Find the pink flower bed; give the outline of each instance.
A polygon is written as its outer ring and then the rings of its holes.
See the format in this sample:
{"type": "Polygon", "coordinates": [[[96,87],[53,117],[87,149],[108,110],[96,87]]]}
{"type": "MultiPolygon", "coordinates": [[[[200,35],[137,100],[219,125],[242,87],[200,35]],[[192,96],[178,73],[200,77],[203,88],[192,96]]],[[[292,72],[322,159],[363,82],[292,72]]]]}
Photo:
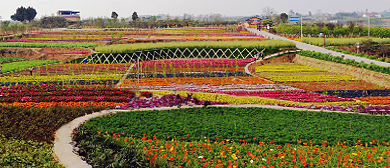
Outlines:
{"type": "Polygon", "coordinates": [[[252,57],[247,59],[178,59],[158,60],[144,61],[140,63],[141,67],[143,68],[147,66],[149,67],[153,66],[160,67],[166,66],[178,68],[179,67],[206,67],[204,68],[211,67],[229,67],[236,66],[243,67],[247,64],[253,61],[252,57]]]}

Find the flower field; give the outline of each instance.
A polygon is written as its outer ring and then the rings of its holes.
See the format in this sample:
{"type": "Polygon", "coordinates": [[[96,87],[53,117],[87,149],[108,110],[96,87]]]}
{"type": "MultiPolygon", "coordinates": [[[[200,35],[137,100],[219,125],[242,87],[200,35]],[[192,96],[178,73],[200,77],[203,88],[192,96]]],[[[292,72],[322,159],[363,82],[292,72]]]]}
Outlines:
{"type": "MultiPolygon", "coordinates": [[[[389,166],[389,154],[388,115],[390,111],[390,91],[386,88],[349,76],[295,63],[294,54],[282,55],[263,61],[254,62],[250,55],[254,49],[268,54],[295,48],[293,43],[271,40],[243,32],[234,33],[222,28],[187,28],[181,29],[106,31],[62,31],[42,32],[0,44],[6,47],[44,47],[30,52],[38,53],[40,61],[35,60],[11,62],[20,58],[0,58],[3,67],[0,79],[0,159],[0,167],[7,167],[17,162],[16,167],[62,167],[52,157],[54,134],[61,126],[78,117],[105,109],[133,110],[90,120],[78,129],[74,137],[80,153],[92,167],[283,167],[380,167],[389,166]],[[220,58],[196,56],[190,58],[172,59],[141,57],[139,62],[108,64],[89,63],[85,64],[45,60],[48,56],[64,58],[74,54],[73,59],[82,59],[90,53],[97,51],[101,54],[114,54],[174,50],[179,49],[214,50],[220,58]],[[301,108],[307,111],[281,110],[254,107],[214,107],[216,106],[244,105],[251,106],[255,105],[301,108]],[[246,55],[245,59],[232,59],[233,53],[220,53],[219,49],[238,49],[246,55]],[[140,111],[139,108],[175,107],[170,110],[140,111]],[[310,111],[312,110],[342,111],[347,113],[310,111]],[[33,75],[26,69],[34,66],[33,75]]],[[[342,61],[328,55],[304,51],[300,53],[319,59],[342,61]]],[[[387,72],[387,68],[380,68],[366,65],[380,72],[387,72]]],[[[190,55],[188,50],[181,55],[190,55]]]]}
{"type": "Polygon", "coordinates": [[[138,111],[116,114],[106,117],[96,118],[91,120],[81,127],[75,139],[79,141],[80,154],[86,157],[89,164],[96,166],[114,165],[127,167],[137,164],[147,166],[196,167],[314,167],[382,167],[388,165],[389,153],[389,140],[385,129],[390,126],[385,122],[389,116],[365,116],[357,114],[351,114],[281,110],[274,110],[258,108],[221,108],[190,109],[142,112],[138,111]],[[116,157],[110,157],[109,153],[113,153],[116,157]],[[129,157],[133,159],[123,160],[129,157]]]}

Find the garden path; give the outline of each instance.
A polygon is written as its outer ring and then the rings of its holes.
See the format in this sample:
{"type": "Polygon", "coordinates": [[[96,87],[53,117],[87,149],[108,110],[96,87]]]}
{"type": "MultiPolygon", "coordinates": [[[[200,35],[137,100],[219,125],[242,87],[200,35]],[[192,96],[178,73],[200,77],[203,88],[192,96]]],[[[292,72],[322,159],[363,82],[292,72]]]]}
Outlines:
{"type": "Polygon", "coordinates": [[[279,39],[287,41],[293,42],[296,44],[297,48],[304,50],[309,50],[317,52],[328,53],[329,53],[334,56],[340,56],[344,55],[344,59],[348,58],[349,59],[354,60],[358,62],[360,62],[362,61],[369,64],[372,63],[382,66],[390,67],[390,63],[380,62],[381,61],[372,60],[364,58],[346,54],[339,52],[328,50],[324,48],[312,45],[289,39],[279,36],[269,33],[265,31],[259,31],[253,28],[247,28],[247,30],[255,34],[264,36],[264,37],[272,39],[279,39]]]}

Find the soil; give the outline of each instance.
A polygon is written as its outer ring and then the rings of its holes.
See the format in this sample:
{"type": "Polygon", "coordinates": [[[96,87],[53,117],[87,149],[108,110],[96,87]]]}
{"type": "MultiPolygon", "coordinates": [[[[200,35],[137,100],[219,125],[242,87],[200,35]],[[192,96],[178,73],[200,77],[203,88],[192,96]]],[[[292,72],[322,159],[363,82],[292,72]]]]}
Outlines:
{"type": "Polygon", "coordinates": [[[26,48],[15,48],[11,47],[13,48],[2,48],[5,49],[5,53],[1,54],[0,53],[0,57],[19,57],[23,58],[36,57],[40,56],[41,54],[36,52],[32,49],[26,48]]]}
{"type": "Polygon", "coordinates": [[[6,52],[1,56],[0,54],[0,57],[19,57],[24,58],[31,60],[59,60],[65,62],[66,62],[79,58],[84,58],[93,53],[93,50],[88,48],[62,48],[58,47],[54,48],[17,48],[11,47],[13,48],[4,48],[6,52]],[[82,52],[88,52],[88,54],[43,54],[43,52],[52,53],[63,53],[82,52]]]}

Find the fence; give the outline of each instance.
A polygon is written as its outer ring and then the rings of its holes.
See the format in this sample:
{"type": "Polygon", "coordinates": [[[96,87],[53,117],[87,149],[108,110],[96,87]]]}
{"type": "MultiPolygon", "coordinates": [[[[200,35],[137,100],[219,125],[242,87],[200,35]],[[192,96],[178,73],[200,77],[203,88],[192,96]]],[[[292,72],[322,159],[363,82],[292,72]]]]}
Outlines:
{"type": "Polygon", "coordinates": [[[211,49],[198,49],[196,48],[192,49],[187,48],[183,49],[179,49],[173,50],[169,49],[165,50],[150,51],[146,51],[134,53],[124,54],[97,54],[93,55],[88,59],[88,63],[99,63],[103,64],[118,63],[133,63],[139,60],[140,61],[154,60],[163,59],[173,59],[194,58],[219,58],[219,59],[223,58],[238,59],[253,58],[256,53],[264,52],[264,49],[259,51],[257,48],[250,50],[246,49],[240,50],[238,48],[234,49],[215,49],[217,50],[211,49]]]}

